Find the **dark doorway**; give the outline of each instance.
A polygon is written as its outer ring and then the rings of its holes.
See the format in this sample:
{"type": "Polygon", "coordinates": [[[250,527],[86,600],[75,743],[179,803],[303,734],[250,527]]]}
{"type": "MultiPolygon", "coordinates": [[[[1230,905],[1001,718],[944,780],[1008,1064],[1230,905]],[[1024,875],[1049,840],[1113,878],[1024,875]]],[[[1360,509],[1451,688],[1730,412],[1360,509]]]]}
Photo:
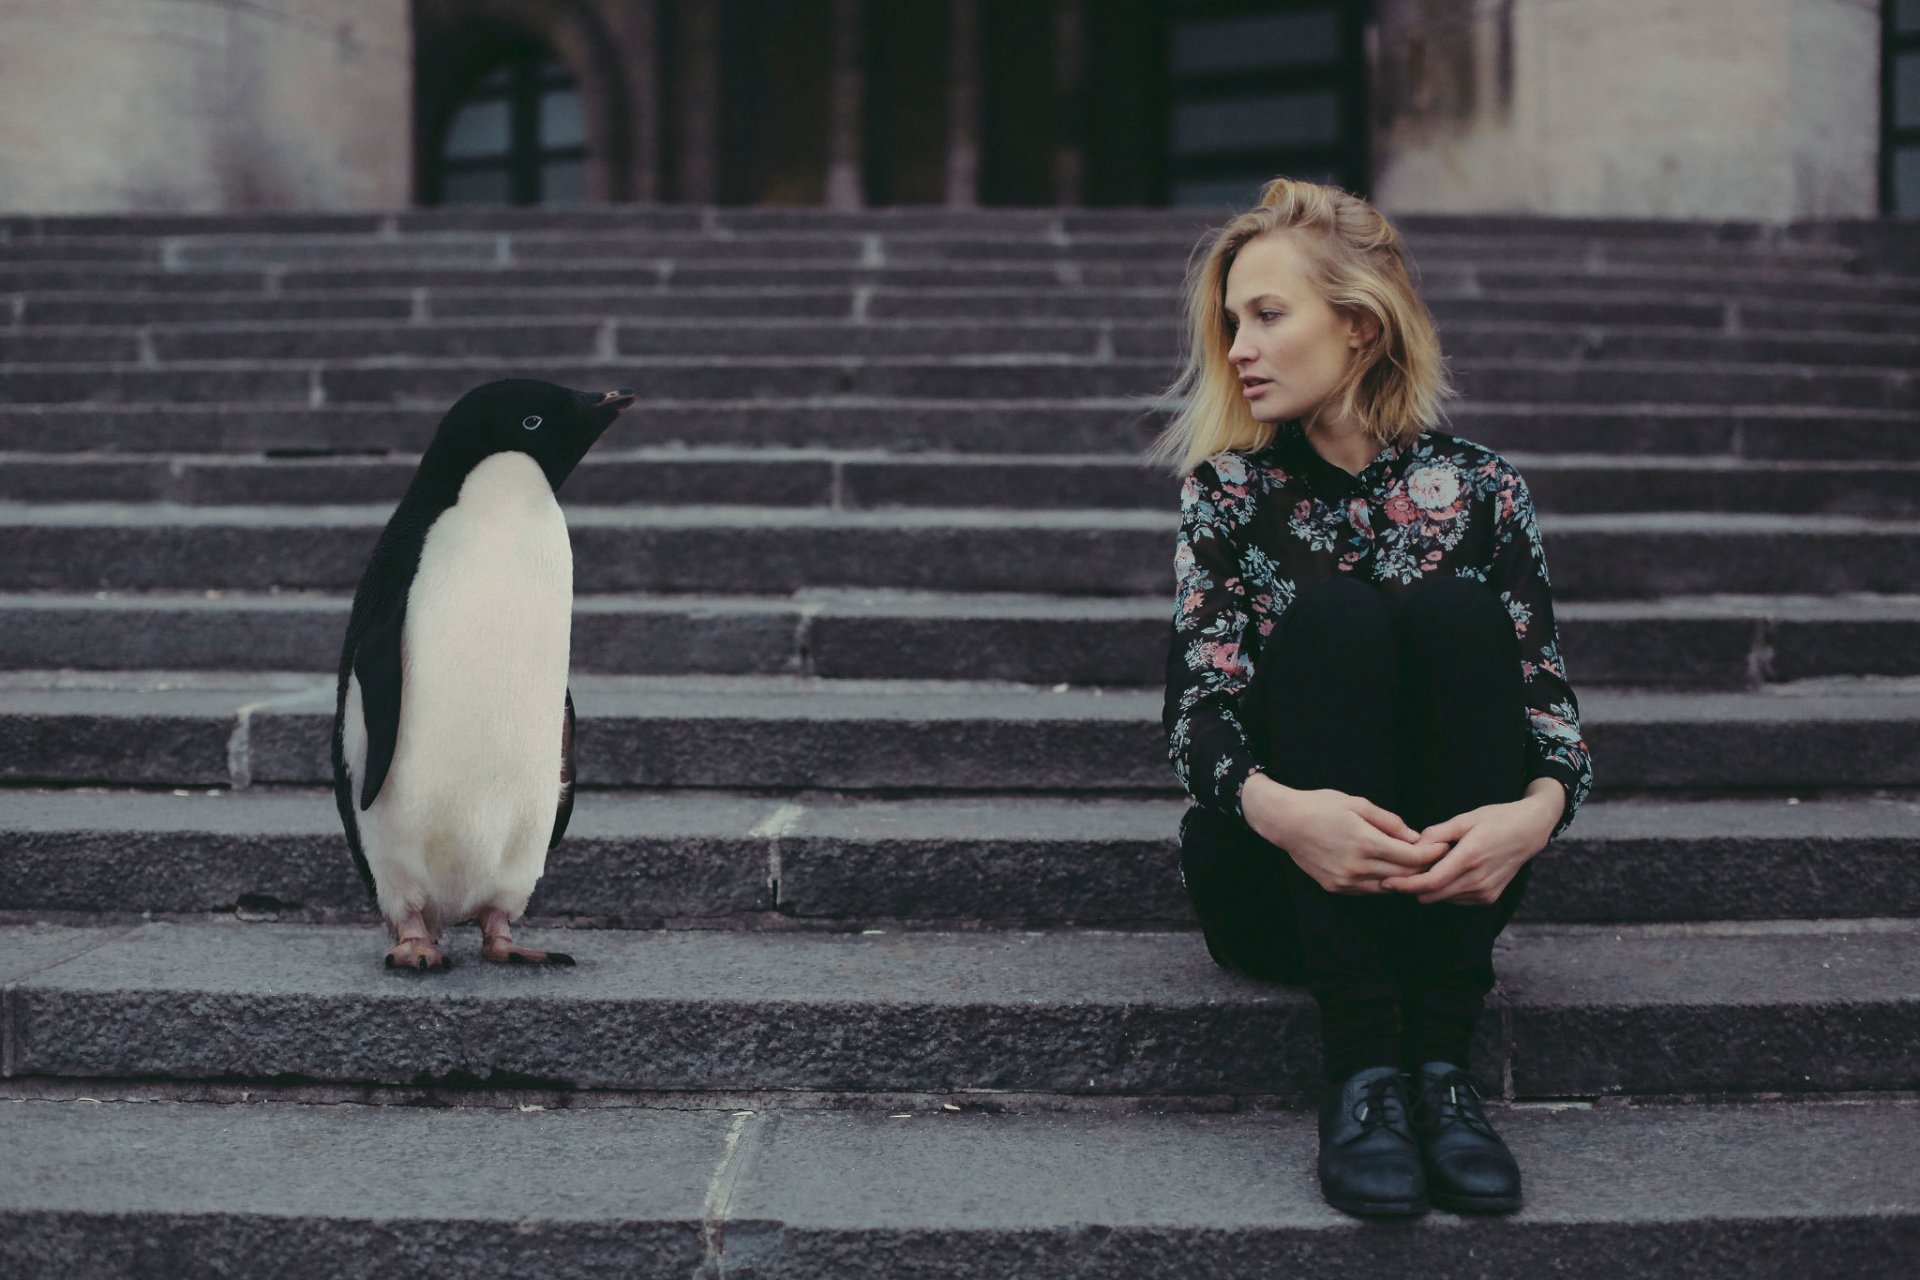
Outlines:
{"type": "Polygon", "coordinates": [[[582,99],[572,71],[545,48],[534,42],[521,42],[509,49],[496,49],[487,61],[471,67],[459,88],[442,99],[424,133],[421,202],[428,205],[461,204],[563,205],[583,203],[587,197],[588,141],[582,99]]]}

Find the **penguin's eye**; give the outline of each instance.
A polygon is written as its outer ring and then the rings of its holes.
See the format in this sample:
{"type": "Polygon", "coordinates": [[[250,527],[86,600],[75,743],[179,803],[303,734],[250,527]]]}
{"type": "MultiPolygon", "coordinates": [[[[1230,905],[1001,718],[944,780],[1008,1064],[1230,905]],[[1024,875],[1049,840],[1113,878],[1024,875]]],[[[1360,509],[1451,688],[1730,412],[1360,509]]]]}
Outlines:
{"type": "Polygon", "coordinates": [[[525,430],[532,431],[538,429],[542,424],[542,418],[536,415],[534,416],[529,416],[522,421],[521,425],[525,430]]]}

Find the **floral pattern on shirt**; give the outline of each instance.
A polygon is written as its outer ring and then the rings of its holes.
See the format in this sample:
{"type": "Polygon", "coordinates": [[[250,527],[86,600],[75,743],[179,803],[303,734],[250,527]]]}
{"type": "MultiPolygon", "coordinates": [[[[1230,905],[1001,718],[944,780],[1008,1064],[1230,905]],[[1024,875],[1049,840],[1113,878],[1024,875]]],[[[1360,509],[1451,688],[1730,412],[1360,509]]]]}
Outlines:
{"type": "Polygon", "coordinates": [[[1295,423],[1286,423],[1269,447],[1252,454],[1223,453],[1202,463],[1184,480],[1176,555],[1176,604],[1164,719],[1174,771],[1196,802],[1238,817],[1240,788],[1258,767],[1239,716],[1239,696],[1253,676],[1260,650],[1304,584],[1341,574],[1358,573],[1395,594],[1433,575],[1468,577],[1494,588],[1520,639],[1529,746],[1528,777],[1552,776],[1564,785],[1568,799],[1553,834],[1563,831],[1591,789],[1592,765],[1557,637],[1544,551],[1530,493],[1516,469],[1491,449],[1445,433],[1427,431],[1409,446],[1389,445],[1355,477],[1314,454],[1295,423]]]}

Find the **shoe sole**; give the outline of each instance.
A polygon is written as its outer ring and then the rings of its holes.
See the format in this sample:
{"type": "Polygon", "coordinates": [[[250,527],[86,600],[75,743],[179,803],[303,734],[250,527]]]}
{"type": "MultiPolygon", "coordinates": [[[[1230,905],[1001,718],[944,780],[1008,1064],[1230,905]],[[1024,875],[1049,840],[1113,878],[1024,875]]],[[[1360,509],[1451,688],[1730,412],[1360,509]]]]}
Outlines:
{"type": "Polygon", "coordinates": [[[1430,1206],[1426,1200],[1412,1201],[1383,1201],[1343,1200],[1327,1194],[1323,1187],[1323,1198],[1334,1208],[1350,1215],[1366,1217],[1413,1217],[1426,1213],[1430,1206]]]}
{"type": "Polygon", "coordinates": [[[1429,1191],[1430,1199],[1435,1206],[1449,1211],[1463,1213],[1502,1213],[1515,1211],[1521,1206],[1522,1198],[1519,1194],[1504,1196],[1476,1196],[1441,1193],[1429,1191]]]}

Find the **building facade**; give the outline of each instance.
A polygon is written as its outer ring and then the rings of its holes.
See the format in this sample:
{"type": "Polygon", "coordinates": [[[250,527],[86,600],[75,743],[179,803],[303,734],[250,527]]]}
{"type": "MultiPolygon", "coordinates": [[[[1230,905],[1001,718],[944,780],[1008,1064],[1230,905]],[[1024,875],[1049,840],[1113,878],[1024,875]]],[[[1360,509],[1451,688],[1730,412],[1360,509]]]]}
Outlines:
{"type": "Polygon", "coordinates": [[[0,0],[0,206],[13,210],[371,208],[450,203],[568,204],[635,201],[881,206],[1233,204],[1275,172],[1338,182],[1395,210],[1752,218],[1920,215],[1920,0],[982,0],[253,0],[0,0]]]}

